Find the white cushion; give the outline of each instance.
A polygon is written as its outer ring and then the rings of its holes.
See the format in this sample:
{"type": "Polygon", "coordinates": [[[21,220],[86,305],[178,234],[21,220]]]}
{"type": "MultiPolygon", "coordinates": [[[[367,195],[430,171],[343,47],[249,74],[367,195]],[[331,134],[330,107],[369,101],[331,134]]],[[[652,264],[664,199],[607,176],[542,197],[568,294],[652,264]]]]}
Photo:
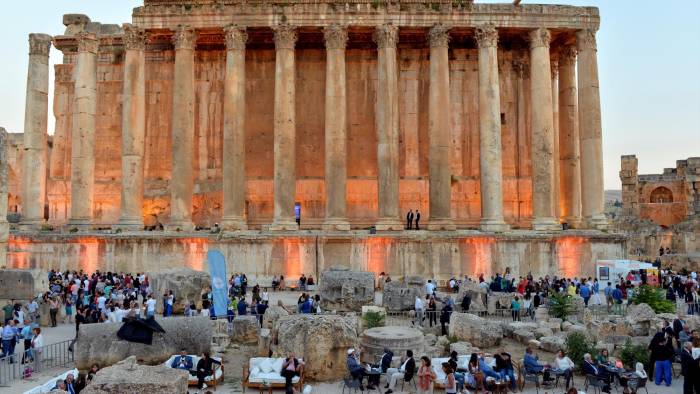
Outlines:
{"type": "Polygon", "coordinates": [[[24,392],[24,394],[36,394],[49,393],[55,386],[57,380],[65,380],[68,374],[72,374],[77,379],[79,373],[77,369],[73,369],[65,372],[62,374],[54,377],[48,380],[47,382],[28,391],[24,392]]]}
{"type": "Polygon", "coordinates": [[[283,358],[276,358],[278,359],[273,359],[274,361],[272,364],[272,371],[278,373],[276,374],[281,374],[283,364],[285,359],[283,358]]]}
{"type": "Polygon", "coordinates": [[[261,372],[266,374],[269,373],[273,371],[273,363],[272,359],[265,359],[259,366],[261,372]]]}

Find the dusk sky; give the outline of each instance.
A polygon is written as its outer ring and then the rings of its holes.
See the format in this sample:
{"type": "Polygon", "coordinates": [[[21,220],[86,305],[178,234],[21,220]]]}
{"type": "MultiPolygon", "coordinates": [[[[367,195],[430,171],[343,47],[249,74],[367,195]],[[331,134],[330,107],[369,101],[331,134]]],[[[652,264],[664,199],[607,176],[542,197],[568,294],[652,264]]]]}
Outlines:
{"type": "MultiPolygon", "coordinates": [[[[621,154],[636,154],[639,160],[639,173],[660,173],[664,167],[675,167],[676,160],[700,155],[700,24],[697,19],[700,12],[700,0],[672,0],[664,1],[642,0],[587,0],[531,1],[523,0],[522,4],[541,3],[558,3],[600,7],[601,26],[598,36],[598,51],[601,91],[606,189],[620,189],[618,174],[621,154]]],[[[80,13],[89,15],[93,21],[119,24],[130,21],[132,8],[141,4],[143,0],[36,0],[19,2],[14,1],[3,4],[5,18],[0,27],[0,51],[5,57],[0,66],[0,125],[10,132],[21,132],[23,128],[28,50],[27,35],[32,32],[56,35],[63,34],[62,15],[68,13],[80,13]]],[[[50,91],[49,134],[53,133],[54,121],[51,107],[52,95],[50,91]]],[[[52,48],[51,65],[61,60],[60,52],[52,48]]],[[[476,2],[493,2],[502,3],[506,1],[480,1],[476,2]]]]}

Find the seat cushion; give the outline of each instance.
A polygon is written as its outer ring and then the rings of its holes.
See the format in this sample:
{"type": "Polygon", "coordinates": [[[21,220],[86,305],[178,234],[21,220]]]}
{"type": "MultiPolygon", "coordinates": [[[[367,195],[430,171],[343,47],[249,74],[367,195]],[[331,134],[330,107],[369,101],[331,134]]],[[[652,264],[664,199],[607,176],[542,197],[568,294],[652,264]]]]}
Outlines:
{"type": "Polygon", "coordinates": [[[266,374],[269,373],[273,372],[273,359],[266,359],[258,366],[261,372],[266,374]]]}

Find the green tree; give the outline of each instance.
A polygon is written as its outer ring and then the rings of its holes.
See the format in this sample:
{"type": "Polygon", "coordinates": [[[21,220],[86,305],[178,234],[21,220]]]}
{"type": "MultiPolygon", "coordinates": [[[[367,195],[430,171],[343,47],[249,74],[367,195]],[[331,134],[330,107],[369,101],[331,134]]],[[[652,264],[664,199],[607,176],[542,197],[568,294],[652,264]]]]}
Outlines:
{"type": "Polygon", "coordinates": [[[665,293],[662,289],[646,285],[644,285],[637,288],[631,301],[635,304],[639,304],[644,303],[648,305],[653,309],[655,313],[674,313],[676,312],[674,303],[665,298],[665,293]]]}

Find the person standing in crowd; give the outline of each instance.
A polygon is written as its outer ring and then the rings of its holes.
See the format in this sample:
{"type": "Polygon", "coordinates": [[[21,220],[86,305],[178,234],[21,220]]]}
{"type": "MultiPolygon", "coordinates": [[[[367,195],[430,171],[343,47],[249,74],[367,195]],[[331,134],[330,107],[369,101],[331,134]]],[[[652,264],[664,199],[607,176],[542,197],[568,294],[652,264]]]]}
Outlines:
{"type": "Polygon", "coordinates": [[[10,364],[14,363],[14,352],[17,340],[19,336],[18,330],[16,326],[17,322],[11,318],[5,325],[2,330],[2,357],[7,357],[10,364]]]}
{"type": "Polygon", "coordinates": [[[426,356],[421,356],[421,365],[418,370],[417,377],[418,377],[417,390],[417,394],[433,394],[433,387],[436,375],[431,366],[431,360],[426,356]]]}
{"type": "Polygon", "coordinates": [[[414,306],[415,312],[415,318],[414,325],[422,327],[424,315],[424,305],[422,300],[419,294],[416,294],[414,306]]]}
{"type": "Polygon", "coordinates": [[[683,390],[683,394],[696,394],[700,393],[700,368],[699,361],[692,356],[693,345],[690,341],[683,344],[683,349],[680,354],[682,371],[681,372],[684,377],[683,390]]]}
{"type": "Polygon", "coordinates": [[[41,328],[36,326],[34,329],[34,335],[32,339],[31,344],[32,354],[34,362],[34,372],[38,372],[41,370],[41,366],[43,358],[43,352],[44,340],[41,328]]]}
{"type": "Polygon", "coordinates": [[[421,216],[421,215],[418,209],[416,209],[415,214],[415,230],[420,230],[419,223],[421,216]]]}
{"type": "Polygon", "coordinates": [[[437,305],[435,299],[431,296],[429,295],[425,297],[429,300],[428,301],[427,311],[429,319],[429,324],[431,328],[434,324],[437,325],[437,305]]]}
{"type": "Polygon", "coordinates": [[[668,388],[672,383],[672,362],[675,357],[675,352],[672,343],[672,337],[667,331],[662,331],[659,335],[655,335],[651,344],[651,359],[654,360],[654,381],[657,386],[661,385],[663,380],[668,388]]]}
{"type": "Polygon", "coordinates": [[[410,209],[406,217],[407,222],[406,229],[411,231],[413,222],[414,216],[414,214],[412,209],[410,209]]]}

